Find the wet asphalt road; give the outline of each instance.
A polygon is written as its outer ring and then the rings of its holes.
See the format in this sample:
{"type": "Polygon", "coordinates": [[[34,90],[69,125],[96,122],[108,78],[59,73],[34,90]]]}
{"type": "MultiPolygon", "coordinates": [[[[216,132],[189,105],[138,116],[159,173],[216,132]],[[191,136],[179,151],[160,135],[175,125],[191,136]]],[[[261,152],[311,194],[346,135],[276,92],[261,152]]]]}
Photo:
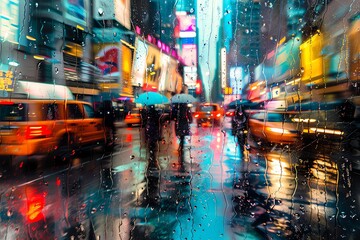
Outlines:
{"type": "Polygon", "coordinates": [[[51,160],[46,164],[37,164],[41,161],[24,162],[21,168],[16,168],[12,171],[2,173],[0,180],[1,188],[0,239],[271,239],[304,239],[308,237],[312,239],[355,239],[359,234],[359,191],[356,183],[359,179],[359,174],[351,169],[351,155],[336,146],[317,146],[313,144],[300,146],[263,146],[250,141],[249,146],[241,147],[230,134],[228,121],[221,128],[210,126],[198,128],[192,125],[192,136],[186,139],[184,152],[179,155],[178,142],[171,126],[163,129],[163,140],[159,141],[158,149],[154,152],[158,161],[158,168],[149,168],[148,160],[152,153],[146,147],[140,128],[125,128],[122,124],[118,124],[117,141],[113,151],[105,152],[99,148],[93,148],[73,156],[70,162],[53,164],[51,160]]]}

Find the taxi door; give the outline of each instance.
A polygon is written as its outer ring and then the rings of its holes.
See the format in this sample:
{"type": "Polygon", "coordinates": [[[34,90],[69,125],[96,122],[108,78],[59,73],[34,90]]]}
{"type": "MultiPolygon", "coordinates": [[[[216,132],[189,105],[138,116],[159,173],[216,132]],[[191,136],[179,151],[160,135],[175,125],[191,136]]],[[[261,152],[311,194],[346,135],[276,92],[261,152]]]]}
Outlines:
{"type": "Polygon", "coordinates": [[[81,106],[83,106],[84,114],[84,131],[83,135],[84,141],[89,142],[101,141],[104,140],[105,136],[104,127],[102,118],[96,118],[94,110],[90,104],[85,104],[85,103],[81,106]]]}
{"type": "Polygon", "coordinates": [[[82,108],[82,106],[78,103],[67,103],[66,108],[67,119],[66,124],[67,131],[73,133],[75,137],[75,142],[80,144],[84,142],[84,114],[82,108]]]}

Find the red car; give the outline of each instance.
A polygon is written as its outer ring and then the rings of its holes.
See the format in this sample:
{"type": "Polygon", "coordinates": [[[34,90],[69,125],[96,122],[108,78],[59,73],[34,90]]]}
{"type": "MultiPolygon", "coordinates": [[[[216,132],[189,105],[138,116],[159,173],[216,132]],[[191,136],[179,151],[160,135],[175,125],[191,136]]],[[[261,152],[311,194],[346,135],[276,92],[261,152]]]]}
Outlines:
{"type": "Polygon", "coordinates": [[[198,127],[202,126],[203,123],[208,123],[213,124],[219,126],[221,123],[223,119],[225,112],[223,108],[220,105],[216,103],[202,103],[197,106],[193,116],[196,121],[198,127]]]}

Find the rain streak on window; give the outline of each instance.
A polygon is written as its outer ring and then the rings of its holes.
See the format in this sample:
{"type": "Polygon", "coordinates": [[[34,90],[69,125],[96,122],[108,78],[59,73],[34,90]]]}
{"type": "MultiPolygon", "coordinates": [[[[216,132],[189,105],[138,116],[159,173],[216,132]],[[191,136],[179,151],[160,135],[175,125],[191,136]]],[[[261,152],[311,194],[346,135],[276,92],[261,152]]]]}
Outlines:
{"type": "Polygon", "coordinates": [[[355,239],[359,234],[359,192],[356,184],[359,179],[360,127],[359,71],[360,4],[358,0],[304,1],[244,0],[240,1],[172,0],[115,0],[60,0],[54,1],[0,0],[0,217],[0,236],[4,239],[302,239],[355,239]]]}

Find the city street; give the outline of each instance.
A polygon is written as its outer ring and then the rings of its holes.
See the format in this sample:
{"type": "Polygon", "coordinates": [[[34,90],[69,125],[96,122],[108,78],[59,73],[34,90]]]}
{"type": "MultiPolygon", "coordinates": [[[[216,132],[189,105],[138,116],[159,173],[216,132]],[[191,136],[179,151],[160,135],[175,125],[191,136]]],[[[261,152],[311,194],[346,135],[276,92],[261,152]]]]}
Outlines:
{"type": "Polygon", "coordinates": [[[237,145],[235,137],[231,136],[229,123],[226,118],[221,127],[208,126],[198,127],[193,123],[191,128],[192,136],[186,139],[183,154],[178,153],[178,140],[175,135],[172,123],[164,128],[155,154],[159,168],[148,167],[149,152],[146,148],[140,127],[127,128],[123,123],[117,123],[117,140],[113,150],[105,152],[100,148],[94,148],[74,155],[69,163],[54,163],[50,158],[48,164],[39,164],[43,159],[24,161],[21,167],[2,173],[0,180],[1,188],[0,239],[286,239],[356,239],[359,235],[359,194],[356,183],[360,178],[358,173],[350,169],[350,160],[335,147],[324,146],[316,148],[314,144],[289,148],[285,145],[266,147],[251,142],[243,148],[237,145]]]}

